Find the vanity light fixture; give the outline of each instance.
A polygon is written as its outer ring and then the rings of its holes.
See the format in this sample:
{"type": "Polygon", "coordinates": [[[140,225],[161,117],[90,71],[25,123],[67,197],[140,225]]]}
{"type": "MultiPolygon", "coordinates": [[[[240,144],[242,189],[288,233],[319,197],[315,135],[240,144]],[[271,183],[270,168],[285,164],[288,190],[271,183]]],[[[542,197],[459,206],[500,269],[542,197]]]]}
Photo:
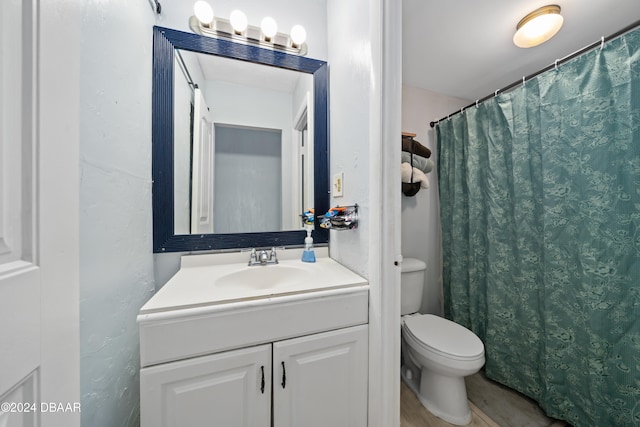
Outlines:
{"type": "Polygon", "coordinates": [[[559,5],[549,5],[538,8],[526,15],[517,25],[517,30],[513,38],[514,44],[519,47],[526,48],[537,46],[549,40],[559,31],[563,24],[563,18],[560,13],[561,9],[559,5]]]}
{"type": "Polygon", "coordinates": [[[292,29],[290,35],[278,32],[278,26],[274,18],[268,16],[262,19],[260,27],[249,25],[246,14],[239,10],[232,11],[228,20],[215,16],[212,8],[205,0],[199,0],[194,5],[194,16],[189,17],[189,27],[197,34],[205,36],[230,40],[241,43],[252,44],[266,48],[304,56],[307,52],[306,37],[306,30],[300,25],[295,25],[292,29]]]}

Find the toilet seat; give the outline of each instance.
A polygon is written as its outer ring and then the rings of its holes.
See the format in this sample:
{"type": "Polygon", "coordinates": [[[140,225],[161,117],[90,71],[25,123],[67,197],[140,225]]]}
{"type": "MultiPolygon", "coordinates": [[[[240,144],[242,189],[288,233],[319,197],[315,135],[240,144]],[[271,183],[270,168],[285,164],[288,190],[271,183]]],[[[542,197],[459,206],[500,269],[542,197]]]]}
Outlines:
{"type": "Polygon", "coordinates": [[[439,355],[443,357],[463,361],[474,360],[484,356],[484,346],[482,342],[473,332],[462,326],[441,317],[429,314],[424,315],[408,316],[404,320],[403,327],[406,333],[412,336],[416,342],[425,350],[439,355]]]}

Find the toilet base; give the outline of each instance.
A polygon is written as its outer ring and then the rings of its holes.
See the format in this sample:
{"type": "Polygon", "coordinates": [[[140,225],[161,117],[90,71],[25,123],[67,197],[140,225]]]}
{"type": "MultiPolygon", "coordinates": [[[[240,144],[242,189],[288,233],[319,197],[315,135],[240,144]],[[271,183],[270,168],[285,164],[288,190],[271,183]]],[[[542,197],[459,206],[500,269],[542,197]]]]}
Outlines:
{"type": "Polygon", "coordinates": [[[409,366],[402,366],[401,373],[402,378],[405,383],[416,395],[421,404],[434,415],[454,425],[465,425],[471,422],[471,410],[468,402],[464,377],[454,377],[444,376],[426,369],[417,372],[409,366]],[[419,382],[418,379],[418,373],[420,375],[419,382]]]}

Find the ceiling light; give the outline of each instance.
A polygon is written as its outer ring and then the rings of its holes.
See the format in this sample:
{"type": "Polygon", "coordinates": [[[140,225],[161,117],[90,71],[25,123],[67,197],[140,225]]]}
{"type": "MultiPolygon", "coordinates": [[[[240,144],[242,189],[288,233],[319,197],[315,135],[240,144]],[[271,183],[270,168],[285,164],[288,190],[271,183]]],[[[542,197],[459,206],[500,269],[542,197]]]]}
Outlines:
{"type": "Polygon", "coordinates": [[[560,14],[561,8],[557,5],[547,5],[535,10],[524,17],[517,25],[517,30],[513,38],[514,44],[519,47],[526,48],[537,46],[551,39],[560,29],[563,23],[563,18],[560,14]]]}

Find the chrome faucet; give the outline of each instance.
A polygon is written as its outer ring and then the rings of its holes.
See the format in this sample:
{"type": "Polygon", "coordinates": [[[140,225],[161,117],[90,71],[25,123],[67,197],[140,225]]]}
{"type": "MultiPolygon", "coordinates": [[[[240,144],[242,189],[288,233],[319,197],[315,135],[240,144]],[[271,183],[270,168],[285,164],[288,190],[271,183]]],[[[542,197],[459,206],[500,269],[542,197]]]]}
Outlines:
{"type": "Polygon", "coordinates": [[[275,247],[272,247],[269,253],[264,249],[257,252],[254,247],[251,251],[250,258],[248,264],[249,266],[262,265],[274,264],[278,264],[277,256],[275,247]]]}

